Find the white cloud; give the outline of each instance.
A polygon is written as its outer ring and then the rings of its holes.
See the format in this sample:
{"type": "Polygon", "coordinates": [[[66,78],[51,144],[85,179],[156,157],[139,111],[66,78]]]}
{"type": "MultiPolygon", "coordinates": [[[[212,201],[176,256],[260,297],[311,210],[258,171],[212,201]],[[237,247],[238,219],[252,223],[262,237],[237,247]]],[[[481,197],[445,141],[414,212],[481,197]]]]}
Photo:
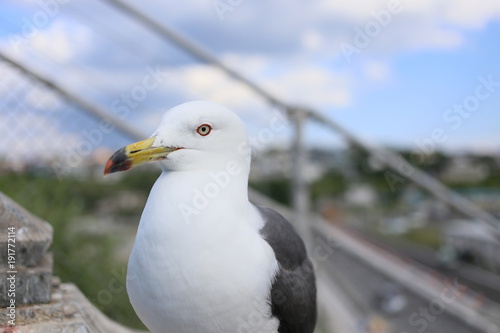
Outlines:
{"type": "Polygon", "coordinates": [[[324,68],[312,64],[308,65],[297,66],[293,71],[285,71],[276,76],[272,77],[268,80],[264,84],[284,99],[290,103],[310,106],[318,108],[329,106],[343,107],[347,106],[351,103],[351,99],[349,89],[349,80],[334,73],[324,68]]]}
{"type": "Polygon", "coordinates": [[[415,16],[425,20],[431,18],[435,19],[437,24],[446,24],[451,23],[461,27],[476,28],[480,28],[487,22],[491,20],[500,18],[500,3],[495,0],[484,0],[480,2],[475,2],[467,0],[422,0],[418,1],[408,0],[341,0],[337,1],[323,0],[317,0],[316,5],[317,11],[326,13],[326,16],[338,16],[343,17],[352,22],[358,24],[372,18],[372,13],[390,9],[392,7],[401,7],[401,14],[407,16],[415,16]]]}
{"type": "Polygon", "coordinates": [[[300,36],[301,40],[302,47],[306,50],[309,51],[316,51],[320,50],[324,48],[325,42],[323,35],[317,30],[313,29],[306,29],[306,30],[302,32],[300,36]]]}
{"type": "Polygon", "coordinates": [[[208,65],[198,64],[176,69],[172,72],[173,81],[177,83],[174,88],[184,96],[199,99],[206,99],[235,108],[246,108],[250,105],[255,102],[256,97],[249,88],[231,79],[224,73],[220,70],[208,65]]]}
{"type": "Polygon", "coordinates": [[[415,48],[453,48],[462,44],[467,29],[479,29],[483,27],[489,22],[500,18],[500,2],[495,0],[487,0],[479,2],[474,2],[466,0],[422,0],[418,1],[404,0],[370,0],[336,1],[320,0],[318,4],[318,10],[326,11],[322,18],[342,18],[346,25],[351,25],[349,37],[345,42],[352,40],[354,26],[363,29],[368,22],[375,20],[377,16],[383,16],[390,12],[391,4],[400,4],[398,12],[390,15],[389,24],[382,28],[382,32],[377,37],[385,50],[391,52],[397,52],[415,48]]]}
{"type": "MultiPolygon", "coordinates": [[[[354,27],[363,28],[366,23],[374,19],[373,13],[387,10],[399,0],[313,0],[306,6],[302,3],[277,0],[273,3],[245,2],[235,7],[233,11],[227,13],[228,19],[220,22],[214,10],[210,5],[188,0],[189,5],[183,4],[175,5],[157,1],[146,1],[139,9],[158,19],[160,14],[165,14],[169,23],[184,33],[215,50],[219,47],[219,55],[235,68],[256,80],[268,81],[264,72],[272,66],[280,66],[285,61],[294,71],[298,63],[290,60],[302,61],[297,67],[307,76],[304,82],[310,83],[327,81],[316,74],[312,77],[313,69],[305,70],[309,63],[326,59],[342,59],[339,43],[344,42],[352,43],[355,34],[354,27]]],[[[496,0],[484,0],[479,3],[473,3],[468,0],[422,0],[418,1],[400,0],[401,12],[392,16],[391,21],[367,48],[362,50],[362,56],[369,60],[372,53],[389,55],[408,50],[427,48],[452,48],[463,44],[466,29],[480,28],[489,21],[500,17],[500,2],[496,0]]],[[[69,21],[62,10],[53,20],[47,29],[42,30],[29,42],[33,50],[23,50],[22,58],[31,61],[41,55],[57,63],[80,63],[84,65],[90,56],[94,62],[102,52],[102,41],[96,41],[96,34],[85,27],[73,21],[69,21]]],[[[102,5],[91,2],[75,2],[74,7],[85,8],[88,13],[93,8],[101,9],[93,12],[98,22],[106,21],[108,28],[123,17],[119,15],[113,15],[108,18],[102,17],[102,5]]],[[[135,39],[143,39],[144,31],[138,31],[135,25],[120,24],[121,37],[133,35],[135,39]]],[[[326,100],[338,105],[348,103],[348,94],[336,92],[326,100]]],[[[125,54],[117,48],[103,55],[103,61],[125,54]]],[[[129,58],[120,69],[125,77],[130,67],[138,64],[132,64],[129,58]]],[[[201,76],[208,75],[213,79],[222,80],[200,66],[201,76]]],[[[203,85],[203,78],[191,79],[194,83],[193,91],[203,85]]],[[[204,88],[201,94],[215,95],[204,88]]],[[[149,48],[152,41],[148,37],[147,42],[149,48]]],[[[152,47],[158,51],[161,58],[160,48],[152,47]]]]}
{"type": "MultiPolygon", "coordinates": [[[[313,0],[307,3],[278,0],[271,2],[244,2],[226,14],[226,20],[218,22],[214,13],[196,14],[192,11],[180,10],[181,14],[170,17],[174,21],[189,29],[194,38],[219,47],[220,51],[225,52],[230,48],[245,53],[263,53],[280,57],[293,57],[305,51],[313,51],[319,54],[341,56],[337,45],[342,41],[350,42],[354,34],[354,27],[362,27],[377,16],[384,15],[393,8],[398,8],[397,13],[390,15],[390,21],[378,37],[381,46],[390,53],[411,50],[415,48],[452,48],[460,46],[468,29],[481,29],[489,22],[500,18],[500,2],[496,0],[485,0],[478,2],[467,0],[330,0],[313,0]],[[211,31],[218,41],[209,40],[211,31]]],[[[168,4],[156,2],[157,13],[165,9],[168,4]]],[[[170,11],[171,14],[176,13],[175,9],[170,11]]]]}
{"type": "Polygon", "coordinates": [[[256,77],[262,75],[270,65],[270,61],[269,57],[264,56],[261,54],[249,54],[227,53],[223,55],[222,61],[231,68],[239,71],[239,72],[244,74],[248,77],[256,77]]]}
{"type": "Polygon", "coordinates": [[[314,2],[316,12],[321,13],[325,16],[336,16],[343,17],[350,21],[359,22],[363,21],[369,18],[372,11],[377,11],[387,6],[388,0],[341,0],[335,1],[323,0],[319,0],[314,2]]]}
{"type": "Polygon", "coordinates": [[[363,69],[365,77],[370,81],[375,82],[384,82],[391,78],[390,68],[387,63],[383,62],[375,61],[369,61],[364,64],[363,69]]]}
{"type": "MultiPolygon", "coordinates": [[[[349,105],[351,101],[349,89],[349,80],[343,77],[316,65],[296,65],[293,71],[286,70],[278,72],[272,71],[274,64],[259,57],[239,57],[232,54],[229,63],[234,64],[244,64],[243,72],[256,81],[278,98],[289,103],[315,107],[334,106],[340,107],[349,105]]],[[[211,66],[199,64],[187,66],[178,69],[172,76],[178,82],[177,89],[186,96],[198,95],[195,97],[211,100],[238,109],[251,109],[261,102],[261,98],[245,86],[230,78],[223,72],[211,66]]]]}
{"type": "MultiPolygon", "coordinates": [[[[92,40],[92,34],[90,30],[82,26],[66,20],[61,16],[56,16],[49,24],[46,28],[37,29],[32,35],[26,36],[20,33],[0,38],[0,45],[5,53],[14,60],[46,78],[63,84],[63,87],[69,81],[77,79],[72,73],[73,69],[83,65],[88,58],[88,52],[93,49],[92,40]]],[[[55,100],[50,96],[43,98],[34,91],[29,94],[27,98],[31,101],[31,105],[40,107],[44,103],[55,104],[55,100]]],[[[26,79],[24,74],[18,76],[26,79]]],[[[88,67],[84,70],[89,73],[88,67]]]]}
{"type": "Polygon", "coordinates": [[[51,60],[60,63],[66,63],[81,57],[83,52],[89,50],[91,41],[91,33],[85,28],[79,25],[71,24],[62,20],[57,20],[46,29],[42,30],[30,39],[30,43],[34,50],[34,51],[46,56],[50,56],[51,60]]]}
{"type": "Polygon", "coordinates": [[[482,28],[491,20],[500,18],[500,2],[496,0],[482,0],[481,2],[448,0],[443,0],[445,7],[444,18],[449,22],[466,28],[477,29],[482,28]]]}
{"type": "MultiPolygon", "coordinates": [[[[391,16],[389,25],[385,27],[374,43],[373,47],[363,51],[368,55],[372,51],[398,52],[416,48],[453,48],[462,44],[467,29],[479,29],[492,20],[500,18],[500,2],[496,0],[483,0],[477,3],[466,0],[312,0],[306,7],[303,3],[278,0],[271,2],[244,2],[234,7],[234,10],[226,13],[227,19],[221,22],[210,4],[197,1],[176,4],[149,0],[136,7],[160,21],[165,22],[204,44],[219,50],[221,55],[232,51],[241,55],[258,54],[275,55],[278,62],[284,57],[290,58],[303,55],[304,51],[319,55],[342,56],[339,47],[339,42],[352,42],[355,26],[362,28],[368,22],[374,19],[374,13],[386,12],[396,3],[400,3],[401,12],[391,16]]],[[[59,21],[65,12],[61,11],[49,28],[32,41],[33,46],[41,52],[49,51],[54,60],[64,61],[89,47],[90,33],[80,26],[59,21]]],[[[114,15],[104,18],[102,5],[91,2],[76,2],[71,5],[92,12],[97,21],[104,22],[110,27],[115,22],[123,23],[121,15],[114,15]]],[[[140,39],[144,31],[139,33],[134,25],[120,24],[120,31],[123,36],[133,35],[140,39]]]]}

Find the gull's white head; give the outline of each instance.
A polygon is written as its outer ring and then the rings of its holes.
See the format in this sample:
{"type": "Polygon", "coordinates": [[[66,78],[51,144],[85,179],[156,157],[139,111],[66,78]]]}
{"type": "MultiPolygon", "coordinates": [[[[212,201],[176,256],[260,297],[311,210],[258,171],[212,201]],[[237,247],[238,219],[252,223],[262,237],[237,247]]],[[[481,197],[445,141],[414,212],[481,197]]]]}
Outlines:
{"type": "Polygon", "coordinates": [[[105,168],[104,174],[127,170],[134,166],[145,162],[162,160],[162,166],[165,170],[176,171],[201,170],[219,170],[231,162],[235,162],[248,169],[250,158],[250,153],[248,147],[247,135],[244,123],[234,112],[222,106],[207,101],[196,101],[182,104],[167,111],[162,118],[158,128],[149,139],[129,145],[117,151],[110,159],[105,168]]]}

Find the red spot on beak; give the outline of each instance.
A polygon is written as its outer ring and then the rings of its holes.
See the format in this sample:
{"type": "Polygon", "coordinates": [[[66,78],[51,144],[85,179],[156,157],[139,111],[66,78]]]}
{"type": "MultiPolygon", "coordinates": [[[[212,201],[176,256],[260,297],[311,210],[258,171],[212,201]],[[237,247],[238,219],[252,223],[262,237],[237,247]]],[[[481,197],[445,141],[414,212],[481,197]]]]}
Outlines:
{"type": "Polygon", "coordinates": [[[128,158],[129,157],[125,154],[125,150],[124,147],[113,154],[106,164],[105,168],[104,169],[104,175],[120,171],[124,171],[129,170],[132,166],[132,160],[128,158]]]}

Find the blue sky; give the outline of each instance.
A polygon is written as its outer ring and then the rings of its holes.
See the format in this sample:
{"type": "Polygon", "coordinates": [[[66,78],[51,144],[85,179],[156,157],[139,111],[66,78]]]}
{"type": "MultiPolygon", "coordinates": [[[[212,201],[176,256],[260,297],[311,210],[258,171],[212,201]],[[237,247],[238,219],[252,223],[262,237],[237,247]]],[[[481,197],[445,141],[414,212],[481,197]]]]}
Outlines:
{"type": "MultiPolygon", "coordinates": [[[[478,77],[486,78],[491,74],[495,81],[500,81],[500,66],[497,66],[500,53],[500,45],[497,41],[500,36],[500,24],[492,21],[484,30],[467,33],[464,45],[456,49],[436,50],[420,50],[396,55],[388,62],[391,69],[391,79],[384,83],[379,87],[368,86],[357,90],[356,102],[345,111],[333,115],[349,128],[358,128],[360,133],[374,133],[376,139],[397,145],[399,140],[407,145],[408,140],[421,140],[429,136],[433,128],[440,127],[448,130],[450,124],[443,120],[444,113],[456,103],[462,103],[467,96],[474,94],[474,90],[479,83],[478,77]],[[358,121],[364,117],[367,121],[358,121]]],[[[498,128],[500,117],[500,94],[492,93],[491,97],[480,104],[477,110],[464,120],[460,128],[450,130],[450,141],[448,145],[458,148],[467,146],[467,141],[474,141],[471,146],[481,145],[485,141],[492,140],[491,144],[498,146],[498,128]]]]}
{"type": "MultiPolygon", "coordinates": [[[[500,152],[500,87],[494,86],[484,99],[476,100],[475,93],[484,80],[500,83],[500,3],[495,0],[486,0],[476,3],[466,0],[409,0],[295,1],[276,0],[268,3],[245,1],[187,1],[183,2],[148,0],[139,4],[128,1],[142,12],[171,27],[216,54],[221,60],[265,87],[285,101],[313,107],[368,141],[390,146],[418,149],[420,143],[432,138],[433,130],[441,130],[446,138],[436,143],[439,148],[462,151],[500,152]],[[444,120],[448,110],[458,103],[473,102],[467,117],[461,115],[460,124],[444,120]],[[347,45],[359,51],[348,56],[341,50],[347,45]],[[372,33],[360,44],[360,31],[372,33]]],[[[165,110],[179,103],[194,99],[208,99],[224,104],[238,112],[248,124],[252,135],[267,125],[272,114],[269,107],[258,97],[210,66],[200,63],[101,0],[5,0],[0,5],[0,44],[1,50],[82,96],[108,109],[115,100],[141,84],[149,69],[159,68],[165,76],[160,85],[149,92],[128,115],[126,120],[149,133],[165,110]],[[30,23],[37,31],[28,36],[26,28],[30,23]],[[23,41],[17,47],[12,38],[23,41]]],[[[46,140],[65,140],[68,135],[77,142],[84,128],[94,128],[96,123],[84,116],[78,124],[67,120],[72,117],[60,112],[61,116],[46,140]]],[[[317,125],[308,126],[307,137],[311,145],[326,146],[342,142],[317,125]]],[[[276,134],[276,142],[287,142],[289,131],[276,134]]],[[[114,148],[125,139],[114,140],[110,137],[103,141],[114,148]]]]}

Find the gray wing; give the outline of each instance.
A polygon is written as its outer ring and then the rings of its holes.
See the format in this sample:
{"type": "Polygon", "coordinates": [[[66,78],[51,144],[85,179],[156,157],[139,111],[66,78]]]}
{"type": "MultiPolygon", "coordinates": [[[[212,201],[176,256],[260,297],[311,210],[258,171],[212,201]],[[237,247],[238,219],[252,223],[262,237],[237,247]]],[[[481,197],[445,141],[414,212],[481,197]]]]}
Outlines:
{"type": "Polygon", "coordinates": [[[260,231],[261,236],[265,239],[274,251],[280,266],[279,271],[273,284],[270,296],[273,315],[278,318],[280,322],[279,333],[312,333],[315,327],[317,314],[316,303],[316,287],[313,267],[307,255],[304,243],[290,223],[280,214],[269,208],[258,208],[266,224],[260,231]]]}

